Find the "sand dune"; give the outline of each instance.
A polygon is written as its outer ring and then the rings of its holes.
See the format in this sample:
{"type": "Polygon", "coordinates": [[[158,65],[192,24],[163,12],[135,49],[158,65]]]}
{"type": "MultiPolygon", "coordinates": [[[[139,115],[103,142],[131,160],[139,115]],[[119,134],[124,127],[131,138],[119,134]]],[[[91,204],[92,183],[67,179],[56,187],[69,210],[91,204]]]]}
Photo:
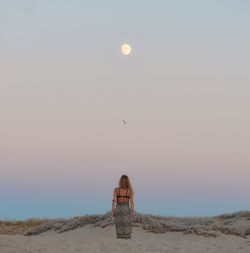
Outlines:
{"type": "MultiPolygon", "coordinates": [[[[250,212],[240,212],[213,217],[199,217],[201,218],[187,217],[180,218],[172,217],[155,216],[147,214],[138,214],[133,222],[133,231],[131,240],[117,239],[115,233],[114,220],[110,211],[103,215],[90,215],[64,220],[60,219],[47,221],[42,224],[33,226],[17,234],[11,235],[3,234],[3,220],[1,224],[0,247],[0,253],[13,253],[58,252],[87,252],[92,253],[96,252],[100,253],[145,252],[188,252],[197,253],[205,252],[250,253],[250,212]]],[[[8,224],[9,228],[12,225],[8,224]]]]}

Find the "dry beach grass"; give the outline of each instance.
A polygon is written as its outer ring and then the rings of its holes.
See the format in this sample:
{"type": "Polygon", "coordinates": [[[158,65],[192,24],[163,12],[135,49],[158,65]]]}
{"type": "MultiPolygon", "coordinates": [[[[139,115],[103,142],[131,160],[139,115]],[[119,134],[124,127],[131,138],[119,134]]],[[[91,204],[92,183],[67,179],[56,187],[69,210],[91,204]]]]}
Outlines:
{"type": "Polygon", "coordinates": [[[192,252],[196,253],[200,252],[241,253],[250,253],[250,211],[243,211],[210,217],[187,217],[161,216],[139,213],[138,212],[133,220],[133,231],[131,240],[120,240],[116,239],[114,224],[114,218],[110,210],[103,215],[97,214],[73,217],[68,219],[36,219],[34,218],[23,221],[0,221],[0,253],[12,253],[61,252],[79,252],[100,253],[104,252],[112,253],[133,252],[137,253],[142,252],[192,252]]]}
{"type": "MultiPolygon", "coordinates": [[[[217,237],[220,233],[237,236],[245,238],[250,233],[250,211],[240,211],[238,212],[210,217],[185,217],[163,216],[139,213],[137,213],[132,225],[134,227],[140,227],[148,232],[160,233],[164,233],[168,231],[177,232],[182,232],[186,234],[190,233],[198,235],[217,237]]],[[[31,218],[26,220],[10,221],[0,221],[0,234],[10,234],[8,235],[20,234],[28,236],[37,235],[50,230],[57,231],[57,233],[61,233],[89,225],[92,227],[100,227],[102,228],[114,225],[114,219],[110,210],[103,215],[98,214],[79,216],[68,219],[41,219],[31,218]]]]}

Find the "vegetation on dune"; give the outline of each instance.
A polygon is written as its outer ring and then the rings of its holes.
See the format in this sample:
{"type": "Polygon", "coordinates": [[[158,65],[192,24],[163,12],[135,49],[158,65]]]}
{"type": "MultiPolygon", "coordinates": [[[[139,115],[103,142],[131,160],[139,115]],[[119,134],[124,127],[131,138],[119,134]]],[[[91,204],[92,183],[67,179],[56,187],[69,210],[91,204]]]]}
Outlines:
{"type": "MultiPolygon", "coordinates": [[[[139,227],[148,232],[159,233],[165,233],[169,231],[180,232],[187,234],[194,234],[209,237],[217,237],[222,234],[239,236],[244,238],[248,235],[250,235],[250,211],[240,211],[238,212],[221,214],[221,215],[210,217],[185,217],[163,216],[139,213],[133,218],[133,227],[139,227]]],[[[79,228],[89,225],[91,227],[99,227],[103,228],[114,225],[114,218],[111,211],[107,211],[104,215],[100,214],[89,215],[73,217],[68,219],[41,219],[33,218],[25,220],[11,221],[0,221],[0,234],[22,234],[28,236],[37,235],[50,230],[53,231],[57,231],[57,233],[61,233],[79,228]]]]}

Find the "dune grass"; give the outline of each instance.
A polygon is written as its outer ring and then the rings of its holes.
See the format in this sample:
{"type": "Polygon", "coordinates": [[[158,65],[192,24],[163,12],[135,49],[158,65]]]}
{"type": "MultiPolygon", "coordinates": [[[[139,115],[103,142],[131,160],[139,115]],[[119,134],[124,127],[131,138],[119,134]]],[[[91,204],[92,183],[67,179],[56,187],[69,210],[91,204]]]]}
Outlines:
{"type": "Polygon", "coordinates": [[[18,234],[22,234],[29,229],[32,228],[48,223],[51,220],[47,219],[31,218],[28,219],[24,220],[7,221],[1,220],[0,221],[0,234],[7,234],[11,235],[18,234]]]}
{"type": "MultiPolygon", "coordinates": [[[[210,217],[206,216],[202,217],[191,217],[187,216],[185,217],[165,216],[137,213],[135,217],[132,221],[132,226],[140,227],[148,232],[159,233],[165,233],[171,231],[178,232],[182,232],[186,234],[192,233],[192,234],[215,237],[219,236],[221,234],[240,236],[246,238],[250,233],[250,211],[238,211],[240,212],[226,213],[219,215],[210,217]]],[[[31,218],[26,220],[8,221],[0,220],[0,234],[7,234],[12,235],[17,234],[21,234],[29,236],[33,235],[37,235],[50,230],[56,231],[61,233],[88,225],[92,227],[99,227],[103,228],[114,225],[114,218],[111,211],[107,211],[104,215],[100,214],[91,214],[64,219],[49,219],[31,218]]]]}

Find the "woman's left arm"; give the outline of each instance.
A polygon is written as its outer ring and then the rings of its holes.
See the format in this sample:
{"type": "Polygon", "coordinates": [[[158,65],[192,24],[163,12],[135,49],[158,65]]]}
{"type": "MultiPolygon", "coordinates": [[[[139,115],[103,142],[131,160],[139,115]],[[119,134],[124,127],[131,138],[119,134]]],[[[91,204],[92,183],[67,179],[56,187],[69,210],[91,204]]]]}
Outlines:
{"type": "Polygon", "coordinates": [[[117,199],[116,198],[116,187],[113,192],[112,206],[112,211],[114,216],[115,208],[116,208],[115,204],[117,199]]]}

